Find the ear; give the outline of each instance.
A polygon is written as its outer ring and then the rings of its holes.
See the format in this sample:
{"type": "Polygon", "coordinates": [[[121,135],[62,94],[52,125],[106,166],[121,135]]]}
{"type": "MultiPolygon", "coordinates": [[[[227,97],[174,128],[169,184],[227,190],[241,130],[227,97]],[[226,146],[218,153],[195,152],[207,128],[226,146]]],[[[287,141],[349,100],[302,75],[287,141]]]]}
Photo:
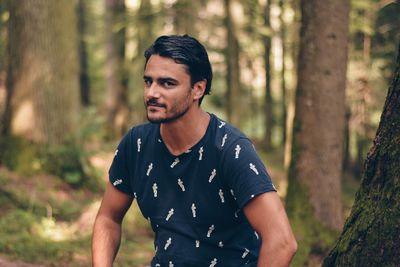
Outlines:
{"type": "Polygon", "coordinates": [[[193,85],[193,94],[194,100],[199,100],[204,94],[206,88],[207,80],[205,79],[202,80],[197,82],[193,85]]]}

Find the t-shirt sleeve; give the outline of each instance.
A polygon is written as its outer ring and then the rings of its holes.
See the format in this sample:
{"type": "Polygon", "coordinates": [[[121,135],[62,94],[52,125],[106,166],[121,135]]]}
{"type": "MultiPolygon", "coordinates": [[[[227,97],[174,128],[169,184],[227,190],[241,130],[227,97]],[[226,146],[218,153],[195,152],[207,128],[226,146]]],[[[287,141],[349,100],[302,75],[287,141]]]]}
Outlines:
{"type": "Polygon", "coordinates": [[[133,153],[130,148],[131,147],[130,143],[131,143],[130,137],[132,132],[130,130],[124,137],[121,141],[116,150],[115,155],[108,173],[109,175],[109,180],[114,187],[120,191],[130,195],[133,195],[131,184],[131,179],[130,172],[128,166],[128,161],[129,153],[133,153]]]}
{"type": "Polygon", "coordinates": [[[270,177],[263,163],[257,154],[253,145],[247,138],[241,138],[228,146],[222,158],[222,165],[225,182],[230,189],[232,194],[236,200],[238,206],[241,210],[246,205],[249,200],[260,194],[271,191],[276,191],[276,189],[272,182],[270,177]]]}

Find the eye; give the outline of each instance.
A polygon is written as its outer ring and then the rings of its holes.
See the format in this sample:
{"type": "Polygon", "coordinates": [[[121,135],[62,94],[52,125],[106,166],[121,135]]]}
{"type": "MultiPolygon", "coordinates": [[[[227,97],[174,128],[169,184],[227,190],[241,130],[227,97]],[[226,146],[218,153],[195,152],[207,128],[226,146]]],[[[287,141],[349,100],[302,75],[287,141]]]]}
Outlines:
{"type": "Polygon", "coordinates": [[[172,87],[174,84],[168,81],[164,81],[166,82],[163,82],[163,86],[166,87],[172,87]]]}
{"type": "Polygon", "coordinates": [[[151,86],[152,82],[150,79],[144,79],[145,88],[146,87],[147,87],[151,86]]]}

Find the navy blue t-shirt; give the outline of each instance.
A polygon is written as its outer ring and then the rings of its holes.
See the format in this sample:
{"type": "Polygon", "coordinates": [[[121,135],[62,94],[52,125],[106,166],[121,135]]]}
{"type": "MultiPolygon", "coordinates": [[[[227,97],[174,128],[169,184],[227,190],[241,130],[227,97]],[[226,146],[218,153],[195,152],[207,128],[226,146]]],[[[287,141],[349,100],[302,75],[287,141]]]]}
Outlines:
{"type": "Polygon", "coordinates": [[[197,144],[179,156],[172,155],[164,144],[160,135],[160,124],[149,123],[132,128],[125,136],[119,145],[109,172],[110,182],[119,190],[135,197],[143,216],[149,220],[155,235],[155,255],[151,263],[152,267],[229,266],[256,266],[261,242],[257,234],[252,228],[242,211],[245,204],[255,196],[275,189],[265,168],[249,139],[237,129],[221,120],[211,113],[211,119],[205,134],[197,144]]]}

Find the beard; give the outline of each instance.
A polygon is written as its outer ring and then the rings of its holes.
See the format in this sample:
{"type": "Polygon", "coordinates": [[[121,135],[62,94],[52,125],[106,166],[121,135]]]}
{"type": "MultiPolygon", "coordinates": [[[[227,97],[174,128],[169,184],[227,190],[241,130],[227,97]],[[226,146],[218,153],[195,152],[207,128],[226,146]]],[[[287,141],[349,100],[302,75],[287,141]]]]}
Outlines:
{"type": "MultiPolygon", "coordinates": [[[[186,102],[179,106],[174,105],[171,109],[170,114],[163,117],[162,116],[153,118],[149,116],[149,112],[147,110],[147,118],[149,122],[154,123],[171,123],[177,120],[183,116],[187,113],[190,107],[189,103],[186,102]]],[[[147,107],[150,101],[151,104],[152,102],[151,100],[147,102],[145,106],[147,107]]],[[[167,107],[165,106],[161,106],[166,109],[167,107]]]]}

